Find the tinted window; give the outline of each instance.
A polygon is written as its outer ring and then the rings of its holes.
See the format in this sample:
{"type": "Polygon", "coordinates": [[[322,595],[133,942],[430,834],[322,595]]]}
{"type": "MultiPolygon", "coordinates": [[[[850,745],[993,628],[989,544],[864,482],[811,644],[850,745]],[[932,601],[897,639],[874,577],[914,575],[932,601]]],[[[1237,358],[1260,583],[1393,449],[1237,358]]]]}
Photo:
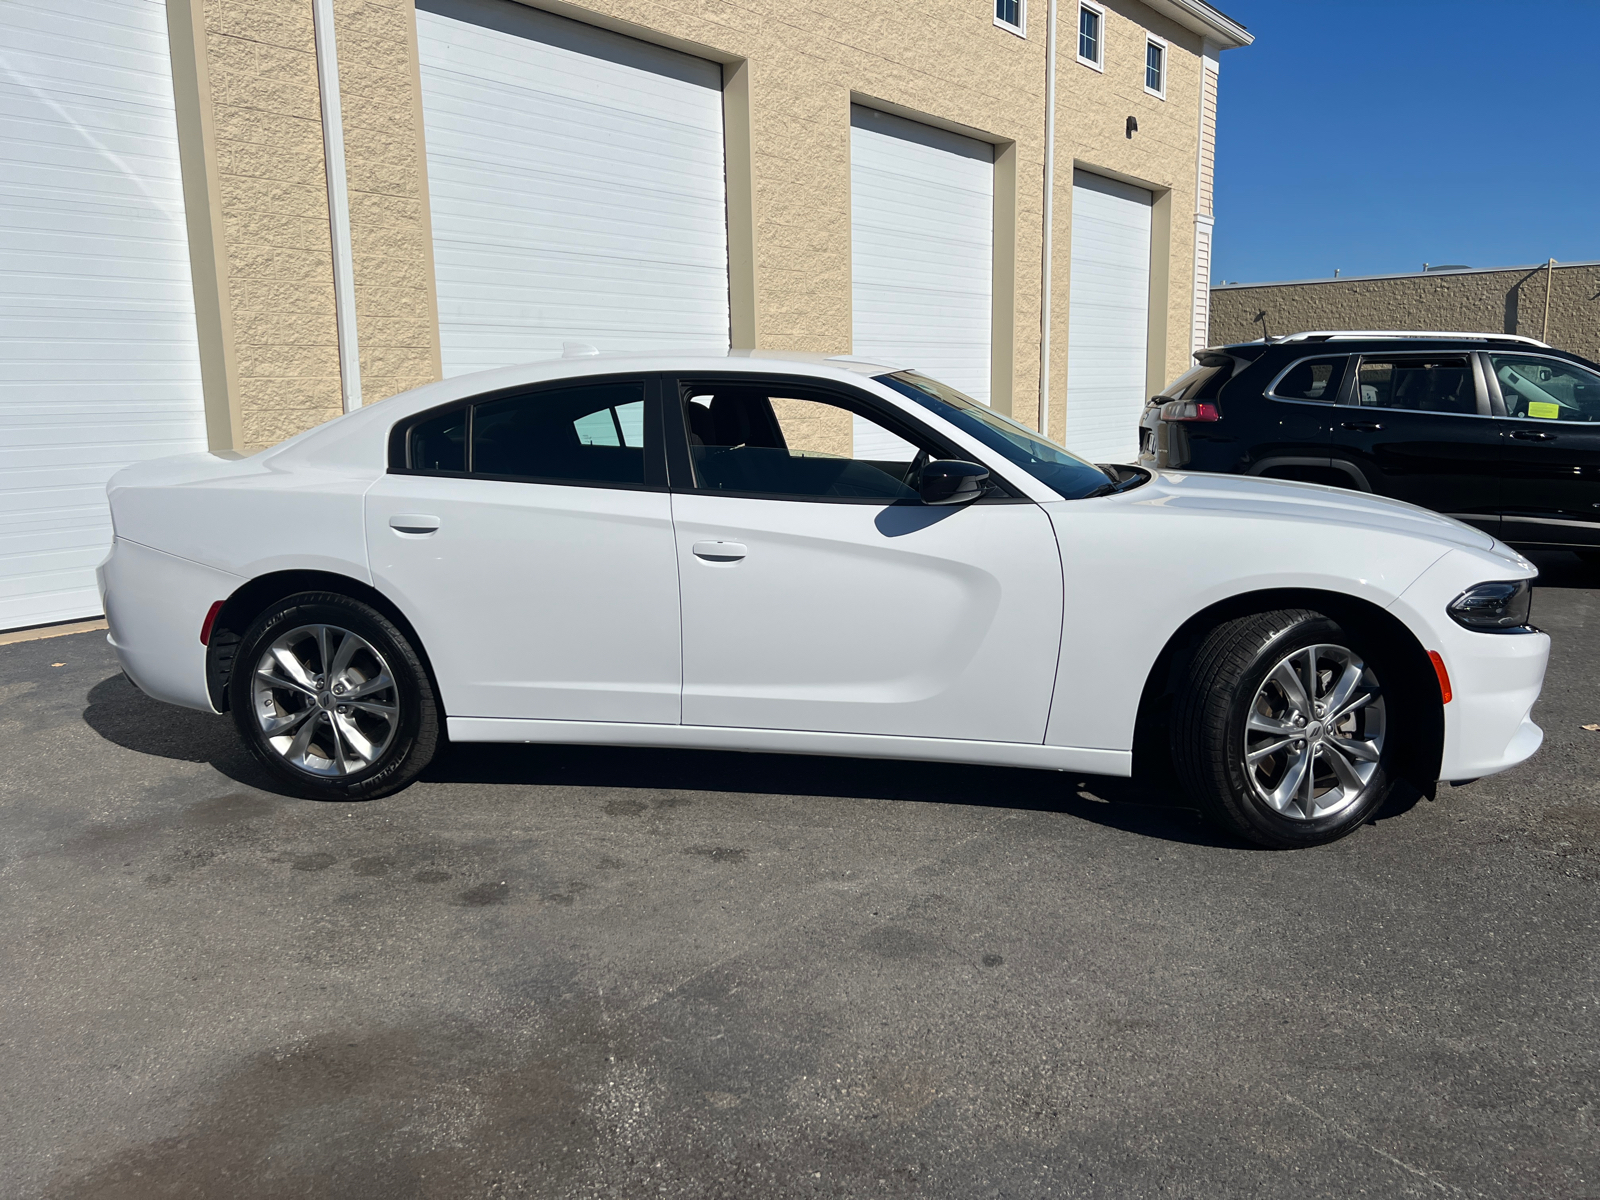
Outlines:
{"type": "Polygon", "coordinates": [[[1041,434],[995,412],[979,402],[939,382],[911,371],[877,377],[879,381],[947,420],[1026,471],[1066,499],[1082,498],[1104,490],[1112,481],[1110,476],[1092,463],[1045,439],[1041,434]]]}
{"type": "Polygon", "coordinates": [[[863,499],[889,501],[918,497],[921,467],[929,458],[943,457],[933,446],[906,440],[909,431],[892,429],[880,420],[861,415],[839,401],[818,395],[794,396],[756,385],[690,385],[686,390],[684,412],[697,488],[701,490],[806,499],[863,499]]]}
{"type": "Polygon", "coordinates": [[[414,470],[452,472],[465,471],[467,408],[460,408],[421,422],[411,428],[407,438],[406,465],[414,470]]]}
{"type": "Polygon", "coordinates": [[[1498,381],[1508,413],[1518,417],[1575,421],[1600,421],[1600,374],[1564,361],[1534,356],[1510,354],[1490,354],[1490,363],[1498,381]]]}
{"type": "Polygon", "coordinates": [[[1295,364],[1272,389],[1273,396],[1284,399],[1331,402],[1335,399],[1346,359],[1341,356],[1310,360],[1295,364]]]}
{"type": "Polygon", "coordinates": [[[479,403],[473,407],[471,472],[477,474],[557,481],[640,485],[646,482],[643,384],[631,383],[598,384],[547,390],[479,403]]]}
{"type": "Polygon", "coordinates": [[[1361,406],[1390,408],[1442,413],[1474,414],[1478,412],[1471,369],[1466,356],[1442,356],[1430,358],[1396,358],[1363,357],[1357,382],[1357,401],[1361,406]]]}

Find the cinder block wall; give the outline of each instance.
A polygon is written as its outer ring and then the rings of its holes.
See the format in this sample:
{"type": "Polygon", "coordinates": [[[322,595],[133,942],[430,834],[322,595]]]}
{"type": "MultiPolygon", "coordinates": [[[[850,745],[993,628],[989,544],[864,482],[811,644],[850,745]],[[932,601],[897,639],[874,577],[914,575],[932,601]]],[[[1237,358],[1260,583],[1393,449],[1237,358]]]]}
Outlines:
{"type": "Polygon", "coordinates": [[[1432,273],[1248,286],[1227,285],[1212,289],[1211,342],[1217,344],[1316,329],[1441,330],[1510,333],[1547,341],[1554,346],[1600,362],[1600,263],[1557,264],[1548,273],[1545,265],[1462,272],[1432,273]],[[1544,334],[1547,292],[1549,300],[1548,338],[1544,334]]]}
{"type": "MultiPolygon", "coordinates": [[[[538,7],[745,67],[750,127],[748,211],[736,214],[753,233],[754,322],[760,347],[841,353],[851,349],[850,106],[853,98],[980,133],[1009,150],[1015,164],[1015,250],[995,284],[1011,290],[1013,320],[995,339],[1016,417],[1036,424],[1040,355],[1046,6],[1033,4],[1026,40],[994,27],[992,0],[927,0],[911,6],[883,0],[816,0],[800,9],[781,0],[684,5],[658,0],[539,0],[538,7]]],[[[233,448],[260,449],[339,414],[341,401],[323,142],[310,0],[204,0],[204,62],[191,66],[215,132],[180,123],[180,133],[215,184],[215,256],[222,264],[222,349],[203,345],[203,357],[227,358],[230,395],[207,394],[208,409],[234,413],[233,448]]],[[[1076,63],[1076,23],[1067,5],[1059,34],[1053,274],[1051,428],[1060,435],[1067,406],[1072,174],[1075,165],[1150,186],[1157,197],[1151,371],[1176,375],[1188,362],[1202,76],[1202,38],[1135,0],[1107,0],[1105,72],[1076,63]],[[1167,99],[1152,98],[1142,88],[1146,28],[1169,41],[1167,99]]],[[[437,377],[440,367],[413,0],[334,0],[363,398],[368,403],[437,377]]]]}

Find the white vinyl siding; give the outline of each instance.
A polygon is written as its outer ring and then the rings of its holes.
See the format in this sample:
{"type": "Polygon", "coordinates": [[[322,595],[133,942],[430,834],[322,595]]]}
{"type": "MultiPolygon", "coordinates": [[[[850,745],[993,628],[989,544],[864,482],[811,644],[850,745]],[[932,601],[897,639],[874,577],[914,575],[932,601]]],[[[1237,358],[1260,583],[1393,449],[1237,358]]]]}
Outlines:
{"type": "Polygon", "coordinates": [[[1132,462],[1138,451],[1138,421],[1145,399],[1149,313],[1151,230],[1151,192],[1082,171],[1074,173],[1073,193],[1066,430],[1066,446],[1095,462],[1132,462]]]}
{"type": "Polygon", "coordinates": [[[106,556],[112,535],[104,485],[113,473],[129,462],[206,448],[204,417],[164,5],[158,0],[76,0],[69,6],[42,0],[9,0],[0,7],[0,276],[0,630],[99,615],[95,568],[106,556]]]}
{"type": "Polygon", "coordinates": [[[557,356],[566,340],[590,343],[602,351],[729,346],[729,300],[720,66],[504,0],[422,0],[417,12],[430,199],[444,372],[449,375],[557,356]]]}
{"type": "Polygon", "coordinates": [[[987,404],[990,397],[994,175],[993,150],[989,144],[857,105],[851,115],[851,222],[853,353],[911,366],[987,404]]]}

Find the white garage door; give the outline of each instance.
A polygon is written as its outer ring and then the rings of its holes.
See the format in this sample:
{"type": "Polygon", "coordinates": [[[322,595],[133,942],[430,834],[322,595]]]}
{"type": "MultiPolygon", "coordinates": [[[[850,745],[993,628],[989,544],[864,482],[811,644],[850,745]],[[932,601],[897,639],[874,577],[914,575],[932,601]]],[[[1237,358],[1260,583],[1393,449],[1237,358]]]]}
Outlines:
{"type": "MultiPolygon", "coordinates": [[[[905,363],[987,404],[990,397],[990,370],[994,170],[992,145],[857,105],[851,115],[851,222],[853,353],[905,363]]],[[[870,427],[858,428],[858,443],[870,427]]]]}
{"type": "Polygon", "coordinates": [[[0,6],[0,315],[0,630],[99,614],[94,569],[107,553],[111,532],[104,488],[111,473],[135,460],[205,448],[204,420],[164,7],[158,0],[8,0],[0,6]]]}
{"type": "Polygon", "coordinates": [[[417,14],[429,183],[444,372],[450,375],[559,355],[566,339],[615,350],[729,345],[729,313],[720,66],[502,0],[420,0],[417,14]]]}
{"type": "Polygon", "coordinates": [[[1138,421],[1145,399],[1149,312],[1151,233],[1151,192],[1086,172],[1074,172],[1071,227],[1071,271],[1065,444],[1074,451],[1097,462],[1132,462],[1138,455],[1138,421]]]}

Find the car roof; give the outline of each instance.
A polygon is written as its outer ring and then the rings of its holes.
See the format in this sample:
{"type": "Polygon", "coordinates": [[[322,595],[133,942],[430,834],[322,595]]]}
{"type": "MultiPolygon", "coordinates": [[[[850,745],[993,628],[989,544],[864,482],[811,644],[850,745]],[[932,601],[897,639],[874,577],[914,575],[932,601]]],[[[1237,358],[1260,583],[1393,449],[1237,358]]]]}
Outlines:
{"type": "Polygon", "coordinates": [[[1521,346],[1545,350],[1554,350],[1548,344],[1525,336],[1483,332],[1365,330],[1316,330],[1210,347],[1196,353],[1229,353],[1250,349],[1257,353],[1271,347],[1354,342],[1388,344],[1397,343],[1422,343],[1428,345],[1465,343],[1475,346],[1491,344],[1521,346]]]}

